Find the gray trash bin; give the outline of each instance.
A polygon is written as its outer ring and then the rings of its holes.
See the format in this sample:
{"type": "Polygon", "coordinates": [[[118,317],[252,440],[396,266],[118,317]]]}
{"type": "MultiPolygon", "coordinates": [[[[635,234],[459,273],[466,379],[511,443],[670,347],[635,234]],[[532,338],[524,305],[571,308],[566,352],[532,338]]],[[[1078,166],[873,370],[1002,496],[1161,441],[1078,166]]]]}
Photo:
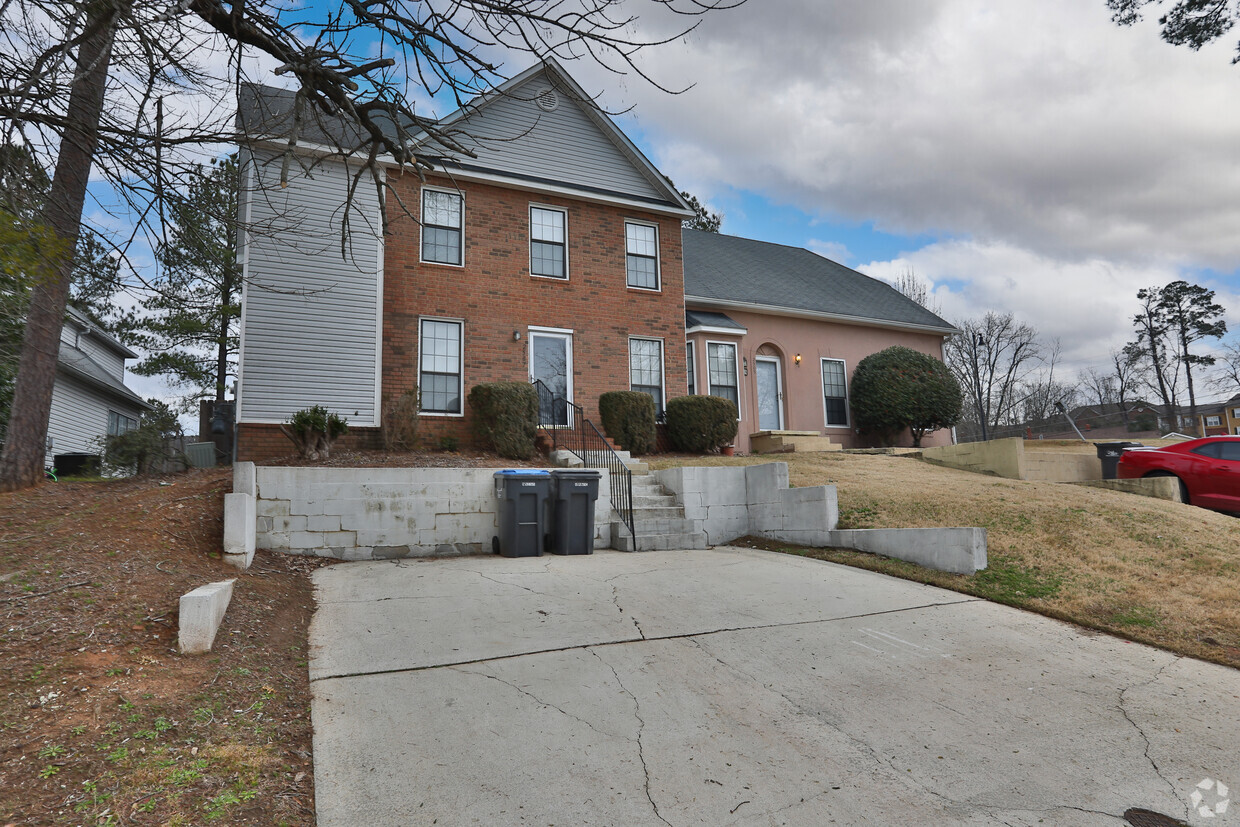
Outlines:
{"type": "Polygon", "coordinates": [[[496,472],[494,476],[496,497],[498,501],[499,535],[493,538],[493,551],[506,557],[540,556],[546,543],[548,524],[547,518],[551,479],[548,471],[535,469],[513,469],[496,472]]]}
{"type": "Polygon", "coordinates": [[[1142,447],[1140,443],[1119,441],[1121,442],[1094,443],[1097,451],[1097,456],[1101,460],[1103,479],[1110,480],[1116,479],[1119,460],[1124,450],[1133,447],[1142,447]]]}
{"type": "Polygon", "coordinates": [[[554,527],[551,549],[554,554],[567,555],[592,554],[594,537],[594,514],[601,474],[595,469],[558,469],[552,471],[552,499],[554,506],[554,527]]]}

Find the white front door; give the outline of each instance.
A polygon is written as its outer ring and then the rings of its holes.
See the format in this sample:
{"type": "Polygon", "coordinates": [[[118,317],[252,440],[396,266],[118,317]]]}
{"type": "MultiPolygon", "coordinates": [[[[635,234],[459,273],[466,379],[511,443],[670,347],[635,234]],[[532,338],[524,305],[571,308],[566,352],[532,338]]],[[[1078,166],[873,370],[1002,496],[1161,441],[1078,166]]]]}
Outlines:
{"type": "Polygon", "coordinates": [[[782,390],[780,359],[768,357],[757,357],[755,361],[759,423],[759,431],[774,431],[783,429],[782,390]]]}
{"type": "MultiPolygon", "coordinates": [[[[531,381],[540,380],[553,396],[563,400],[572,401],[572,334],[568,332],[539,330],[531,329],[529,334],[530,350],[529,360],[531,381]]],[[[563,426],[568,424],[567,406],[562,402],[554,403],[540,391],[539,410],[540,426],[563,426]]]]}

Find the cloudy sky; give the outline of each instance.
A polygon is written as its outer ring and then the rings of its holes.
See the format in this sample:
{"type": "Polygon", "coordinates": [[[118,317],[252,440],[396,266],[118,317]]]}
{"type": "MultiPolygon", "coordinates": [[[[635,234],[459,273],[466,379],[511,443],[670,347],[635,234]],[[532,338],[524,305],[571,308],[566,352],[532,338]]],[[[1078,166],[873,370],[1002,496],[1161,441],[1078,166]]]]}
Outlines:
{"type": "Polygon", "coordinates": [[[1240,332],[1240,66],[1231,66],[1234,38],[1197,52],[1161,42],[1154,19],[1132,28],[1115,27],[1103,0],[916,0],[751,0],[739,9],[711,15],[685,41],[646,51],[641,65],[667,86],[696,84],[686,93],[671,97],[633,77],[621,82],[580,62],[567,68],[612,110],[635,107],[619,121],[665,173],[725,215],[724,232],[805,246],[876,277],[891,279],[909,269],[931,282],[944,315],[951,320],[992,309],[1013,312],[1062,344],[1071,368],[1105,363],[1108,351],[1130,339],[1137,289],[1181,278],[1211,286],[1229,312],[1229,326],[1240,332]]]}

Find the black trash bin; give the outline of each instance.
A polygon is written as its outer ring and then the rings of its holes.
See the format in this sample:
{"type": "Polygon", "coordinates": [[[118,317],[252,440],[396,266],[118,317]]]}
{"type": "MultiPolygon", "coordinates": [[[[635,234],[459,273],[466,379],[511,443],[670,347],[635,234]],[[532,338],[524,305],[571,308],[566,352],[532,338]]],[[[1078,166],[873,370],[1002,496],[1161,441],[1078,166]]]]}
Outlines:
{"type": "Polygon", "coordinates": [[[499,535],[493,538],[493,551],[506,557],[540,556],[546,543],[548,523],[547,517],[551,479],[548,471],[535,469],[514,469],[496,472],[494,476],[499,515],[499,535]]]}
{"type": "Polygon", "coordinates": [[[1127,442],[1095,443],[1098,457],[1101,461],[1103,479],[1110,480],[1116,479],[1119,460],[1124,450],[1133,447],[1141,447],[1141,443],[1127,442]]]}
{"type": "Polygon", "coordinates": [[[80,452],[54,455],[54,469],[58,477],[101,476],[102,456],[80,452]]]}
{"type": "Polygon", "coordinates": [[[551,472],[553,482],[554,526],[551,548],[552,553],[563,555],[593,554],[595,505],[601,476],[600,471],[589,469],[558,469],[551,472]]]}

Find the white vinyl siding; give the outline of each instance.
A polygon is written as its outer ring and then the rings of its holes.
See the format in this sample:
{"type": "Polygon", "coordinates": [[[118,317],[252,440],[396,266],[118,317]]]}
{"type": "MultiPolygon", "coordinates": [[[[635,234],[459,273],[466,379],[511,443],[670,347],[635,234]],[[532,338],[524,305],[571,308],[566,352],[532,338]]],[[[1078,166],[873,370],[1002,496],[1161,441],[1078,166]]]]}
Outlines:
{"type": "Polygon", "coordinates": [[[737,350],[736,344],[729,343],[707,342],[708,368],[708,394],[730,400],[737,406],[738,418],[740,414],[739,395],[739,380],[737,350]]]}
{"type": "Polygon", "coordinates": [[[101,450],[101,441],[107,435],[109,423],[109,411],[116,412],[135,422],[140,419],[141,409],[127,407],[118,400],[114,400],[77,379],[58,372],[53,387],[51,408],[49,413],[48,434],[53,446],[46,451],[46,463],[50,465],[55,454],[74,453],[98,454],[101,450]]]}
{"type": "Polygon", "coordinates": [[[458,265],[463,264],[464,226],[464,209],[463,198],[460,193],[424,187],[422,191],[421,260],[425,262],[458,265]]]}
{"type": "Polygon", "coordinates": [[[849,427],[846,368],[844,360],[822,358],[821,363],[821,372],[823,385],[824,407],[824,419],[826,427],[849,427]]]}
{"type": "Polygon", "coordinates": [[[262,233],[244,234],[242,254],[245,275],[238,421],[282,423],[298,410],[320,404],[348,419],[350,425],[377,426],[382,260],[380,209],[374,187],[360,183],[348,213],[350,236],[342,258],[341,232],[351,171],[340,163],[324,163],[303,174],[294,163],[287,189],[279,186],[280,157],[267,154],[243,165],[242,216],[252,225],[270,227],[262,233]],[[257,174],[262,186],[253,186],[257,174]]]}
{"type": "Polygon", "coordinates": [[[659,276],[658,241],[657,226],[632,222],[625,222],[626,250],[626,278],[628,287],[655,290],[660,289],[659,276]]]}
{"type": "Polygon", "coordinates": [[[567,216],[565,211],[556,209],[530,206],[530,273],[536,276],[564,279],[568,278],[566,233],[567,216]]]}
{"type": "Polygon", "coordinates": [[[62,342],[88,355],[100,367],[119,380],[124,381],[125,357],[97,336],[91,334],[74,319],[70,318],[62,326],[60,338],[62,342]]]}
{"type": "Polygon", "coordinates": [[[461,157],[461,161],[472,167],[591,187],[622,195],[663,200],[666,196],[653,186],[634,164],[602,131],[576,102],[563,92],[558,92],[558,106],[551,113],[540,109],[534,99],[551,86],[544,73],[538,73],[523,84],[469,116],[462,134],[456,137],[464,147],[476,153],[477,158],[461,157]]]}
{"type": "Polygon", "coordinates": [[[661,340],[638,338],[629,338],[630,390],[648,393],[654,401],[656,417],[664,412],[663,344],[661,340]]]}
{"type": "Polygon", "coordinates": [[[459,415],[463,413],[462,400],[463,324],[459,321],[426,318],[420,321],[419,349],[419,390],[420,410],[425,413],[459,415]]]}

